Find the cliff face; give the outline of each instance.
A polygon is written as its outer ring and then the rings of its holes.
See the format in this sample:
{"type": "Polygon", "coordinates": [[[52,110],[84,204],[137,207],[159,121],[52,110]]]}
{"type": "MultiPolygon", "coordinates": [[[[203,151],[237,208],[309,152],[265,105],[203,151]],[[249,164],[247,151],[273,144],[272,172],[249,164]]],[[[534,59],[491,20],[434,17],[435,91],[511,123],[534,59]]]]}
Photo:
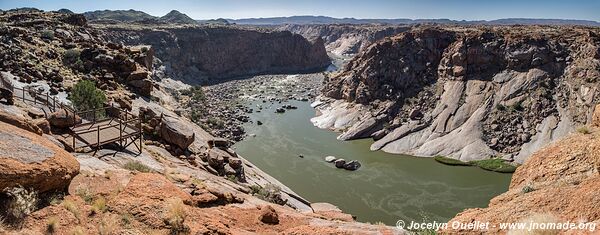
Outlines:
{"type": "MultiPolygon", "coordinates": [[[[469,209],[459,214],[449,222],[489,221],[493,225],[512,222],[561,223],[569,221],[575,223],[600,223],[600,194],[597,189],[600,185],[600,157],[599,153],[600,147],[599,137],[600,133],[595,127],[588,134],[576,133],[552,144],[533,154],[514,174],[508,191],[492,199],[488,207],[469,209]]],[[[494,227],[490,226],[490,230],[449,230],[444,233],[466,234],[470,233],[475,234],[488,233],[497,234],[501,232],[498,226],[494,227]]],[[[571,234],[592,234],[589,227],[578,229],[571,229],[571,234]]],[[[596,107],[596,112],[600,112],[600,107],[596,107]]],[[[549,231],[548,232],[558,232],[559,230],[549,231]]]]}
{"type": "Polygon", "coordinates": [[[327,51],[339,56],[348,56],[353,55],[364,49],[374,42],[384,38],[390,36],[409,30],[410,26],[395,26],[373,25],[359,25],[345,24],[337,25],[338,24],[324,25],[320,24],[314,25],[309,24],[307,25],[286,25],[279,27],[279,30],[286,30],[303,36],[311,40],[322,38],[326,46],[327,51]]]}
{"type": "Polygon", "coordinates": [[[598,102],[597,92],[600,73],[600,59],[598,30],[592,28],[530,27],[519,27],[436,28],[428,27],[416,28],[394,37],[384,39],[370,46],[354,58],[341,72],[330,77],[323,90],[324,100],[333,99],[344,101],[330,102],[319,107],[323,115],[312,120],[316,125],[325,128],[344,130],[339,139],[374,137],[378,140],[371,146],[372,150],[428,156],[443,155],[463,160],[481,159],[499,155],[522,162],[534,151],[546,144],[563,136],[573,129],[590,121],[592,105],[598,102]],[[336,110],[343,105],[356,114],[340,116],[336,110]]]}
{"type": "Polygon", "coordinates": [[[112,28],[103,30],[108,40],[129,44],[150,44],[156,49],[156,57],[163,61],[166,72],[174,78],[178,78],[188,81],[218,81],[219,79],[267,73],[291,73],[320,70],[328,66],[330,62],[324,47],[322,40],[308,41],[299,35],[288,32],[261,32],[253,30],[230,27],[196,27],[190,28],[135,29],[112,28]]]}

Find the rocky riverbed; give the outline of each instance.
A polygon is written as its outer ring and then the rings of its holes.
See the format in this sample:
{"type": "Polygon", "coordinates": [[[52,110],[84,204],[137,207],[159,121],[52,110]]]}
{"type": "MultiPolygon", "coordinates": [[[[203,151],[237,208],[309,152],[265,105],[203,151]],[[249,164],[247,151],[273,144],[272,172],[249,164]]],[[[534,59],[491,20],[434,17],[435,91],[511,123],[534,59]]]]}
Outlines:
{"type": "Polygon", "coordinates": [[[216,136],[236,141],[241,140],[247,135],[242,125],[248,122],[254,123],[256,121],[249,118],[248,114],[255,112],[260,112],[267,107],[277,106],[280,112],[293,112],[295,106],[289,104],[289,100],[295,100],[309,102],[313,101],[318,94],[318,90],[322,83],[324,75],[320,73],[312,74],[284,75],[262,75],[244,79],[232,80],[214,85],[207,86],[202,88],[203,98],[195,100],[190,98],[186,111],[190,118],[216,136]],[[248,101],[262,101],[257,105],[250,106],[248,101]]]}

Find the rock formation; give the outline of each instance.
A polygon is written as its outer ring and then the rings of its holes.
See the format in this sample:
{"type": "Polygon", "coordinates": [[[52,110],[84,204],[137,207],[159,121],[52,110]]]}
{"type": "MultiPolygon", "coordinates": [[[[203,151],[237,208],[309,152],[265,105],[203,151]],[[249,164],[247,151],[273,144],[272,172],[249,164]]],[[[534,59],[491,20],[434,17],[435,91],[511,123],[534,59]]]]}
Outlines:
{"type": "Polygon", "coordinates": [[[337,56],[352,56],[358,53],[373,43],[386,37],[395,35],[402,32],[409,30],[411,26],[395,25],[385,25],[367,24],[363,25],[341,24],[292,24],[279,27],[278,29],[292,32],[301,35],[310,40],[314,40],[321,37],[324,41],[327,51],[337,56]]]}
{"type": "Polygon", "coordinates": [[[267,73],[293,73],[320,70],[331,64],[321,39],[310,42],[301,36],[287,32],[265,32],[250,28],[228,27],[167,27],[156,30],[150,27],[123,27],[107,27],[103,30],[106,38],[111,41],[128,45],[137,45],[141,44],[150,45],[155,49],[156,57],[161,61],[166,74],[175,79],[182,80],[192,84],[204,82],[217,82],[221,79],[267,73]]]}
{"type": "Polygon", "coordinates": [[[0,192],[10,188],[19,187],[31,188],[40,193],[55,190],[63,190],[68,186],[72,178],[76,176],[79,172],[79,164],[73,156],[47,139],[39,135],[2,122],[0,122],[0,160],[0,192]]]}
{"type": "Polygon", "coordinates": [[[522,163],[530,154],[544,145],[563,136],[580,125],[590,122],[593,106],[599,99],[597,92],[600,73],[600,59],[598,29],[579,27],[570,28],[543,26],[483,27],[437,27],[423,26],[380,41],[370,46],[351,61],[343,71],[330,77],[324,87],[322,100],[314,104],[322,115],[313,119],[316,126],[344,131],[339,138],[345,140],[370,137],[378,137],[370,149],[421,156],[443,155],[465,161],[500,156],[522,163]]]}
{"type": "MultiPolygon", "coordinates": [[[[534,153],[514,173],[508,191],[492,199],[488,207],[469,209],[457,215],[449,222],[489,221],[492,225],[514,222],[561,223],[569,221],[575,223],[600,223],[600,195],[597,189],[600,185],[600,133],[597,127],[590,129],[591,133],[576,133],[562,139],[534,153]]],[[[490,230],[449,229],[445,232],[463,234],[499,233],[501,228],[490,226],[490,230]]],[[[587,229],[573,229],[569,232],[576,234],[588,234],[594,232],[587,229]]],[[[552,232],[558,232],[559,230],[548,230],[552,232]]]]}

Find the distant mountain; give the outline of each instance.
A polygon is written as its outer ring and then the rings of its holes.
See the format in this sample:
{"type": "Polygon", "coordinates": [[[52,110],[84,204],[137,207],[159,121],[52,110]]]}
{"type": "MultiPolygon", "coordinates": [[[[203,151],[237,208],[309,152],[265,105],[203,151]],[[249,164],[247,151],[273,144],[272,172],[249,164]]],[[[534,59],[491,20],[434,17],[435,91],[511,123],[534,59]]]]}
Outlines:
{"type": "Polygon", "coordinates": [[[141,11],[131,9],[129,10],[100,10],[82,13],[88,21],[109,21],[130,22],[152,20],[154,20],[158,18],[141,11]]]}
{"type": "Polygon", "coordinates": [[[56,12],[64,14],[74,14],[74,12],[68,9],[63,8],[56,11],[56,12]]]}
{"type": "Polygon", "coordinates": [[[596,26],[600,26],[600,22],[584,20],[547,19],[537,19],[515,18],[502,19],[487,21],[482,20],[474,21],[442,19],[366,19],[344,18],[336,18],[324,16],[293,16],[289,17],[252,18],[242,19],[228,19],[229,22],[238,24],[257,25],[273,25],[296,24],[371,24],[375,23],[384,24],[409,24],[426,23],[449,24],[462,24],[466,25],[471,24],[502,25],[513,25],[517,24],[526,25],[533,25],[537,24],[550,25],[575,25],[596,26]]]}
{"type": "Polygon", "coordinates": [[[206,20],[198,20],[198,22],[203,24],[220,25],[228,25],[232,24],[226,19],[220,18],[216,19],[206,20]]]}
{"type": "Polygon", "coordinates": [[[176,10],[173,10],[167,14],[166,15],[159,18],[159,20],[166,23],[183,24],[197,24],[197,21],[182,13],[176,10]]]}

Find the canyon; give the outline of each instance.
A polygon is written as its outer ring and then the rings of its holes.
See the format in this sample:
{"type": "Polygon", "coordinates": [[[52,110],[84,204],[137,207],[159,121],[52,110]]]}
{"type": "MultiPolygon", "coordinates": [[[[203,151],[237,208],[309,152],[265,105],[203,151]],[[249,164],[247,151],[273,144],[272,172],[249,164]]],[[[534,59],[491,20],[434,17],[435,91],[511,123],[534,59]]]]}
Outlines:
{"type": "Polygon", "coordinates": [[[578,27],[571,28],[547,26],[475,27],[438,27],[422,26],[376,42],[361,52],[339,73],[330,75],[326,80],[321,98],[314,104],[321,115],[312,119],[318,127],[341,131],[339,139],[346,140],[365,138],[375,138],[370,149],[420,156],[433,156],[440,155],[465,161],[487,159],[496,156],[522,164],[531,154],[546,144],[561,138],[577,128],[590,122],[597,99],[599,64],[598,30],[594,28],[578,27]]]}
{"type": "MultiPolygon", "coordinates": [[[[236,234],[240,233],[327,234],[406,234],[404,229],[384,225],[371,214],[367,224],[328,202],[310,202],[285,184],[258,167],[258,161],[277,174],[287,173],[303,192],[316,190],[307,180],[320,181],[317,199],[340,202],[350,194],[360,193],[362,203],[349,203],[363,211],[389,214],[385,223],[391,226],[398,215],[387,211],[402,203],[400,215],[413,219],[423,215],[419,209],[451,203],[438,214],[457,214],[450,222],[482,220],[494,223],[540,220],[557,222],[578,220],[599,223],[597,183],[600,166],[597,152],[599,119],[600,29],[586,26],[415,24],[296,24],[271,27],[200,23],[175,10],[160,18],[138,11],[100,11],[76,14],[66,10],[47,12],[29,8],[0,13],[0,78],[18,87],[50,94],[69,105],[72,90],[79,81],[91,81],[107,96],[106,107],[123,109],[145,120],[140,124],[144,148],[139,154],[110,145],[100,149],[70,149],[63,139],[66,129],[51,117],[71,116],[67,110],[47,115],[41,106],[9,97],[0,104],[0,173],[3,179],[20,179],[21,188],[11,180],[0,180],[1,207],[13,205],[23,192],[33,188],[41,199],[15,224],[13,210],[0,210],[11,224],[0,223],[1,233],[42,234],[59,227],[59,234],[111,233],[120,234],[236,234]],[[492,199],[487,208],[464,209],[463,200],[488,201],[511,176],[475,169],[441,165],[426,157],[441,156],[467,162],[494,158],[518,167],[506,192],[492,199]],[[347,146],[339,154],[359,158],[365,164],[357,171],[336,171],[322,160],[332,147],[347,146]],[[376,192],[381,183],[407,193],[376,192]],[[302,169],[326,171],[307,177],[302,169]],[[341,70],[324,72],[333,61],[341,70]],[[302,145],[310,138],[318,148],[302,145]],[[250,162],[238,149],[252,154],[250,162]],[[307,124],[338,133],[312,129],[307,124]],[[344,186],[327,188],[326,182],[344,186]],[[344,143],[336,146],[334,135],[344,143]],[[411,173],[423,179],[411,180],[411,173]],[[243,126],[253,132],[246,136],[243,126]],[[459,179],[470,179],[468,186],[459,179]],[[396,168],[394,163],[407,164],[396,168]]],[[[449,229],[438,232],[456,234],[505,232],[498,229],[481,231],[449,229]]]]}

